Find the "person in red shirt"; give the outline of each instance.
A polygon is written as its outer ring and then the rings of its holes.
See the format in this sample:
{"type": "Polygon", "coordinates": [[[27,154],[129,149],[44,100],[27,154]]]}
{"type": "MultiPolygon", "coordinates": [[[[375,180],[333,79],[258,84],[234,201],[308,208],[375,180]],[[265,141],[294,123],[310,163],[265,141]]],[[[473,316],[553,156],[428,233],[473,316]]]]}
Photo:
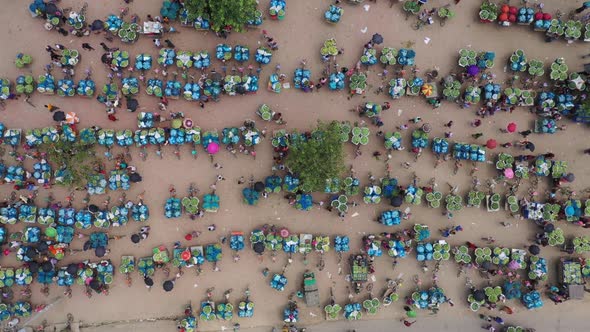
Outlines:
{"type": "Polygon", "coordinates": [[[407,320],[403,319],[403,324],[407,327],[409,327],[415,323],[417,322],[415,321],[411,322],[407,320]]]}
{"type": "Polygon", "coordinates": [[[113,114],[109,114],[108,117],[109,120],[112,121],[116,121],[118,120],[116,116],[113,114]]]}

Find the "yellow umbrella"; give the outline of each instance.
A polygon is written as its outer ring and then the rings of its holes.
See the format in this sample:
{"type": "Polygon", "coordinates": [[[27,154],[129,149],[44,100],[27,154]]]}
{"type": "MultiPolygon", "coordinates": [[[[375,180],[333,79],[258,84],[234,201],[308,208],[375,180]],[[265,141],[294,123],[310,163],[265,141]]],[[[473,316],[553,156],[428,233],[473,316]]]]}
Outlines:
{"type": "Polygon", "coordinates": [[[432,85],[428,84],[424,84],[421,89],[421,91],[424,95],[428,97],[429,96],[433,93],[433,89],[432,85]]]}

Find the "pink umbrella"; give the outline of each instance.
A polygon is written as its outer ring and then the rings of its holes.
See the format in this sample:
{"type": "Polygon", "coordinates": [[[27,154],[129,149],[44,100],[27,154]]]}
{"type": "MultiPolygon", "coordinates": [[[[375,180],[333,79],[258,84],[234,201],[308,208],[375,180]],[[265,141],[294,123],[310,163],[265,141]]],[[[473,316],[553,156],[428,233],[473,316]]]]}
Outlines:
{"type": "Polygon", "coordinates": [[[285,238],[289,236],[289,232],[288,229],[284,228],[283,227],[280,231],[280,236],[284,238],[285,238]]]}
{"type": "Polygon", "coordinates": [[[517,130],[517,126],[516,123],[512,122],[507,125],[507,131],[511,133],[513,133],[517,130]]]}
{"type": "Polygon", "coordinates": [[[512,261],[511,260],[507,266],[508,268],[512,270],[516,270],[520,268],[520,264],[517,261],[513,260],[512,261]]]}
{"type": "Polygon", "coordinates": [[[497,147],[497,141],[494,139],[489,139],[486,143],[486,147],[490,149],[493,149],[497,147]]]}
{"type": "Polygon", "coordinates": [[[218,144],[214,142],[210,142],[207,147],[207,152],[212,155],[217,153],[219,150],[219,146],[218,144]]]}
{"type": "Polygon", "coordinates": [[[512,179],[514,177],[514,173],[512,169],[510,168],[508,168],[504,170],[504,175],[507,177],[505,178],[512,179]]]}

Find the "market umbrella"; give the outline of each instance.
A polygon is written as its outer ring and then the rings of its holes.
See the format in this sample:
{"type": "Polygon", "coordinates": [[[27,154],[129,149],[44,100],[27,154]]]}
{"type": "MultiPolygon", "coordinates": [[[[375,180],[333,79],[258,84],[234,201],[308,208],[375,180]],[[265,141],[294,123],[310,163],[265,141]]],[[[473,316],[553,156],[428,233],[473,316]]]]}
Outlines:
{"type": "Polygon", "coordinates": [[[476,290],[473,294],[474,299],[477,301],[484,301],[486,297],[485,294],[486,293],[482,290],[476,290]]]}
{"type": "Polygon", "coordinates": [[[105,64],[110,65],[111,61],[109,55],[106,53],[104,53],[101,57],[101,62],[105,64]]]}
{"type": "Polygon", "coordinates": [[[144,282],[146,286],[150,287],[154,285],[154,283],[153,279],[147,276],[144,277],[144,282]]]}
{"type": "Polygon", "coordinates": [[[253,245],[253,250],[258,254],[262,254],[264,252],[265,248],[264,244],[262,242],[258,242],[253,245]]]}
{"type": "Polygon", "coordinates": [[[254,190],[258,192],[260,192],[264,191],[265,187],[264,183],[259,181],[254,184],[254,190]]]}
{"type": "Polygon", "coordinates": [[[137,99],[133,98],[127,98],[126,103],[127,105],[127,109],[131,111],[131,112],[135,112],[137,109],[139,105],[137,99]]]}
{"type": "Polygon", "coordinates": [[[575,211],[574,207],[570,205],[565,208],[565,215],[568,216],[573,216],[575,212],[575,211]]]}
{"type": "Polygon", "coordinates": [[[507,267],[512,270],[516,270],[520,268],[520,264],[515,260],[511,260],[508,264],[507,267]]]}
{"type": "Polygon", "coordinates": [[[41,253],[46,253],[48,251],[49,247],[46,242],[40,242],[37,247],[37,251],[41,253]]]}
{"type": "Polygon", "coordinates": [[[487,270],[491,269],[492,265],[491,262],[487,261],[484,261],[481,266],[483,270],[484,269],[487,270]]]}
{"type": "Polygon", "coordinates": [[[66,272],[71,275],[76,275],[78,270],[78,265],[73,263],[72,263],[68,265],[66,269],[66,272]]]}
{"type": "Polygon", "coordinates": [[[497,141],[494,139],[489,139],[486,143],[486,147],[489,149],[495,149],[497,146],[497,141]]]}
{"type": "Polygon", "coordinates": [[[422,125],[422,130],[426,133],[430,133],[430,132],[432,128],[430,124],[428,123],[426,123],[422,125]]]}
{"type": "Polygon", "coordinates": [[[378,45],[383,43],[383,38],[381,34],[375,33],[372,37],[371,42],[378,45]]]}
{"type": "Polygon", "coordinates": [[[57,236],[57,230],[53,227],[47,227],[45,231],[45,235],[50,238],[53,238],[57,236]]]}
{"type": "Polygon", "coordinates": [[[188,250],[186,250],[182,252],[181,255],[182,260],[186,261],[190,260],[192,256],[190,251],[188,250]]]}
{"type": "Polygon", "coordinates": [[[554,224],[549,223],[544,226],[544,232],[550,233],[550,232],[554,231],[555,227],[554,224]]]}
{"type": "Polygon", "coordinates": [[[31,273],[37,273],[39,269],[39,264],[37,262],[33,261],[29,262],[28,263],[28,267],[31,273]]]}
{"type": "Polygon", "coordinates": [[[105,256],[106,252],[106,248],[102,246],[98,246],[100,247],[95,248],[95,254],[97,257],[101,257],[105,256]]]}
{"type": "Polygon", "coordinates": [[[468,75],[472,76],[476,76],[480,71],[479,67],[476,65],[471,65],[467,67],[467,71],[468,75]]]}
{"type": "Polygon", "coordinates": [[[90,288],[96,291],[99,291],[101,287],[100,282],[96,279],[92,279],[89,284],[90,288]]]}
{"type": "Polygon", "coordinates": [[[535,150],[535,145],[531,142],[527,142],[525,146],[526,148],[532,152],[536,151],[535,150]]]}
{"type": "Polygon", "coordinates": [[[79,122],[79,118],[77,116],[75,112],[69,112],[66,114],[66,118],[65,122],[69,124],[75,124],[79,122]]]}
{"type": "Polygon", "coordinates": [[[398,196],[393,196],[390,201],[390,204],[394,207],[399,207],[401,206],[403,202],[403,198],[401,196],[397,195],[398,196]]]}
{"type": "Polygon", "coordinates": [[[216,81],[221,81],[222,77],[222,75],[220,73],[216,72],[212,72],[211,75],[211,80],[216,81]]]}
{"type": "Polygon", "coordinates": [[[41,268],[43,272],[49,272],[53,270],[53,265],[48,261],[46,261],[42,263],[41,268]]]}
{"type": "Polygon", "coordinates": [[[170,292],[174,287],[174,282],[170,280],[166,280],[163,284],[163,288],[166,292],[170,292]]]}
{"type": "Polygon", "coordinates": [[[89,204],[88,210],[92,213],[97,213],[99,210],[98,206],[93,204],[91,204],[90,206],[89,204]]]}
{"type": "Polygon", "coordinates": [[[142,178],[140,174],[135,172],[129,175],[129,181],[133,183],[141,182],[142,180],[142,178]]]}
{"type": "Polygon", "coordinates": [[[90,26],[90,29],[93,31],[99,31],[104,29],[104,22],[101,20],[97,20],[99,19],[95,20],[94,20],[90,26]]]}
{"type": "Polygon", "coordinates": [[[531,254],[534,255],[538,255],[540,253],[540,249],[539,246],[535,245],[530,245],[528,249],[531,254]]]}
{"type": "Polygon", "coordinates": [[[136,244],[140,242],[140,236],[137,234],[132,234],[131,237],[131,241],[136,244]]]}
{"type": "Polygon", "coordinates": [[[568,182],[573,182],[575,179],[575,175],[573,173],[569,173],[563,178],[568,182]]]}
{"type": "Polygon", "coordinates": [[[246,86],[240,85],[239,84],[236,88],[236,93],[242,95],[246,93],[247,91],[245,87],[246,86]]]}
{"type": "Polygon", "coordinates": [[[286,228],[282,228],[280,231],[280,235],[281,237],[286,238],[288,237],[290,233],[288,229],[286,228]]]}
{"type": "Polygon", "coordinates": [[[210,142],[207,147],[207,152],[212,155],[217,153],[219,150],[219,144],[215,142],[210,142]]]}
{"type": "Polygon", "coordinates": [[[194,123],[193,124],[193,120],[189,118],[185,118],[183,124],[184,127],[187,128],[192,128],[194,123]]]}
{"type": "Polygon", "coordinates": [[[33,248],[29,247],[25,254],[27,258],[31,259],[35,259],[37,255],[37,253],[33,248]]]}
{"type": "Polygon", "coordinates": [[[512,179],[514,176],[514,171],[510,168],[506,168],[504,171],[504,176],[509,179],[512,179]]]}
{"type": "Polygon", "coordinates": [[[54,16],[61,16],[61,12],[57,6],[53,3],[47,3],[45,7],[45,10],[46,14],[54,16]]]}
{"type": "Polygon", "coordinates": [[[506,129],[507,129],[508,132],[513,133],[517,130],[517,126],[516,123],[512,122],[508,124],[506,129]]]}
{"type": "Polygon", "coordinates": [[[65,113],[62,111],[55,111],[52,116],[54,121],[60,122],[65,120],[66,118],[65,113]]]}
{"type": "Polygon", "coordinates": [[[410,318],[416,318],[417,316],[417,315],[416,311],[412,310],[408,310],[410,311],[406,311],[406,315],[410,318]]]}

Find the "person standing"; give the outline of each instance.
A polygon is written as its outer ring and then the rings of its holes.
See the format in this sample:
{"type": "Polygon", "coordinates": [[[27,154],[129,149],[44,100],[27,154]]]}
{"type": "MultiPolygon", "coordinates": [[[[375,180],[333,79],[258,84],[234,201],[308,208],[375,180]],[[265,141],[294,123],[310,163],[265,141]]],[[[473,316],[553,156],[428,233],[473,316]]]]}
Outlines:
{"type": "Polygon", "coordinates": [[[92,51],[95,50],[91,45],[87,43],[83,43],[82,46],[82,48],[88,51],[92,51]]]}
{"type": "Polygon", "coordinates": [[[60,108],[51,104],[47,104],[43,106],[48,109],[48,111],[52,113],[56,110],[59,110],[60,108]]]}

